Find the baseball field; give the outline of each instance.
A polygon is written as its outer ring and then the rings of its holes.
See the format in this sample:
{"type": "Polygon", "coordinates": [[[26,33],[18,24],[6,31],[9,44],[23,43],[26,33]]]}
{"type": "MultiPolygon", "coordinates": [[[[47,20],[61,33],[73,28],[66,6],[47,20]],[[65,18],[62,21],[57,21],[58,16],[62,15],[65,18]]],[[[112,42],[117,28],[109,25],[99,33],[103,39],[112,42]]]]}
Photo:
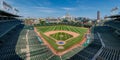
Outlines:
{"type": "Polygon", "coordinates": [[[53,47],[54,49],[55,50],[59,52],[65,51],[66,49],[70,48],[74,45],[80,43],[83,39],[88,30],[88,28],[80,27],[71,26],[65,25],[58,25],[54,26],[40,26],[36,27],[37,32],[39,32],[44,39],[45,40],[49,43],[49,45],[53,47]]]}

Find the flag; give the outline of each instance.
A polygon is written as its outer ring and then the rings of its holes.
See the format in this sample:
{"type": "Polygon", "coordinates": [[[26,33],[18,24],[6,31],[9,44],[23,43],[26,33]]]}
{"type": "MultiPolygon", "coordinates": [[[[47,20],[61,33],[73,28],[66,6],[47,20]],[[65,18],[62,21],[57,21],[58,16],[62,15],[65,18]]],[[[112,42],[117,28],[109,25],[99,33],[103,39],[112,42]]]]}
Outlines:
{"type": "Polygon", "coordinates": [[[14,9],[15,12],[19,12],[19,10],[15,8],[14,9]]]}
{"type": "Polygon", "coordinates": [[[11,6],[4,1],[3,2],[3,8],[7,10],[11,10],[12,8],[12,6],[11,6]]]}
{"type": "Polygon", "coordinates": [[[116,7],[112,9],[111,12],[118,10],[118,7],[116,7]]]}

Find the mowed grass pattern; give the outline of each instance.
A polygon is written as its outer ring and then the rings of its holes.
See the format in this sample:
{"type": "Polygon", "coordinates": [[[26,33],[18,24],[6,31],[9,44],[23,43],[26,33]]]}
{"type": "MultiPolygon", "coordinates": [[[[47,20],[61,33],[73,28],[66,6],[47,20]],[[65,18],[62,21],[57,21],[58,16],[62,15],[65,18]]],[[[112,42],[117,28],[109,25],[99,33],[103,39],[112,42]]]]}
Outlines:
{"type": "Polygon", "coordinates": [[[42,33],[41,34],[44,38],[45,39],[46,39],[55,50],[59,51],[63,51],[69,48],[73,45],[79,43],[83,38],[83,37],[87,31],[89,29],[82,27],[78,27],[65,25],[58,25],[54,26],[44,26],[36,27],[38,32],[42,33]],[[63,50],[59,49],[58,50],[58,46],[55,41],[51,39],[52,38],[45,36],[47,35],[44,35],[45,32],[54,31],[58,30],[56,31],[61,30],[62,30],[75,32],[81,35],[79,35],[79,36],[75,38],[68,41],[67,42],[64,46],[65,49],[61,49],[63,50]]]}
{"type": "Polygon", "coordinates": [[[63,32],[59,32],[57,33],[49,35],[51,36],[51,37],[56,39],[57,40],[63,40],[64,41],[68,39],[74,37],[71,35],[63,32]]]}

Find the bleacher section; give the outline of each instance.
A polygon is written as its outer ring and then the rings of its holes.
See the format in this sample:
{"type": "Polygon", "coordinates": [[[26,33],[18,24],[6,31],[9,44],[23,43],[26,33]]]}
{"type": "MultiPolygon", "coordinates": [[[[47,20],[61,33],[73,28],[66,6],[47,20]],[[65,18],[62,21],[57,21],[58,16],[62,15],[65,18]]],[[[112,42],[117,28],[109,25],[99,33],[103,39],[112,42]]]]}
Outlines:
{"type": "Polygon", "coordinates": [[[111,20],[104,23],[104,24],[116,29],[120,29],[120,21],[111,20]]]}
{"type": "Polygon", "coordinates": [[[37,60],[35,59],[40,60],[45,60],[52,56],[53,54],[49,48],[41,43],[38,39],[34,31],[35,30],[29,30],[28,37],[30,50],[30,56],[31,60],[37,60]]]}
{"type": "Polygon", "coordinates": [[[110,47],[115,48],[119,48],[120,44],[120,39],[119,41],[118,37],[114,36],[117,35],[113,33],[116,31],[114,28],[113,28],[106,26],[100,26],[96,27],[96,28],[95,32],[96,31],[100,34],[103,41],[106,47],[108,47],[112,48],[110,47]]]}
{"type": "Polygon", "coordinates": [[[102,52],[100,54],[97,58],[97,60],[120,60],[120,49],[105,48],[106,47],[102,48],[102,52]]]}
{"type": "Polygon", "coordinates": [[[26,50],[25,52],[26,48],[26,43],[27,45],[26,40],[26,36],[27,30],[23,29],[20,33],[16,46],[16,52],[20,57],[22,59],[26,59],[26,50]]]}
{"type": "Polygon", "coordinates": [[[0,60],[21,60],[21,59],[16,53],[15,48],[16,50],[16,46],[18,39],[19,35],[24,25],[18,25],[6,34],[4,36],[0,37],[0,40],[4,41],[3,42],[2,46],[0,48],[0,60]]]}
{"type": "Polygon", "coordinates": [[[13,20],[11,21],[6,21],[2,22],[1,20],[0,25],[0,37],[7,33],[8,32],[15,27],[17,26],[15,25],[18,25],[22,22],[17,20],[13,20]]]}
{"type": "MultiPolygon", "coordinates": [[[[22,30],[24,26],[22,23],[21,25],[22,21],[21,21],[16,17],[21,17],[19,16],[14,14],[6,11],[4,9],[0,9],[0,60],[23,60],[20,58],[21,57],[17,55],[16,48],[22,48],[19,46],[15,46],[17,45],[20,33],[22,30]]],[[[24,47],[23,45],[22,47],[24,47]]]]}
{"type": "Polygon", "coordinates": [[[60,57],[62,57],[62,60],[64,60],[68,59],[73,56],[77,53],[83,49],[83,47],[78,47],[76,48],[71,51],[67,53],[60,57]]]}
{"type": "Polygon", "coordinates": [[[102,40],[105,45],[106,46],[102,48],[102,51],[97,58],[97,60],[120,60],[120,47],[119,49],[120,45],[120,40],[118,34],[120,27],[120,22],[119,21],[111,20],[106,22],[105,23],[104,25],[106,26],[98,26],[96,30],[95,31],[99,32],[100,35],[102,40]]]}
{"type": "MultiPolygon", "coordinates": [[[[92,60],[92,59],[94,56],[99,50],[102,46],[100,41],[97,37],[97,39],[93,39],[95,40],[88,46],[81,51],[79,52],[69,59],[67,60],[77,60],[75,59],[80,60],[92,60]]],[[[95,38],[96,38],[96,37],[95,36],[95,38]]]]}
{"type": "Polygon", "coordinates": [[[115,29],[116,29],[114,33],[113,33],[116,37],[120,39],[120,21],[118,20],[109,20],[111,21],[107,21],[103,24],[106,25],[115,29]]]}
{"type": "Polygon", "coordinates": [[[96,30],[93,28],[91,29],[93,36],[95,37],[92,37],[92,41],[93,39],[92,43],[87,46],[87,47],[80,51],[72,57],[69,59],[67,60],[92,60],[96,54],[96,53],[100,52],[99,51],[102,46],[102,45],[97,33],[93,30],[96,30]],[[95,34],[93,34],[93,33],[94,33],[95,34]]]}
{"type": "Polygon", "coordinates": [[[95,26],[93,31],[94,33],[94,38],[92,43],[84,49],[78,53],[74,55],[74,56],[67,60],[92,60],[93,58],[93,57],[98,60],[120,60],[120,47],[119,49],[120,43],[119,36],[115,37],[115,35],[119,34],[120,24],[120,22],[118,21],[112,21],[114,20],[106,22],[103,24],[106,26],[95,26]],[[102,45],[105,44],[105,47],[102,45]],[[99,33],[100,36],[98,36],[99,33]],[[114,34],[115,33],[117,34],[114,34]]]}
{"type": "Polygon", "coordinates": [[[120,30],[116,30],[113,34],[116,38],[120,39],[120,30]]]}

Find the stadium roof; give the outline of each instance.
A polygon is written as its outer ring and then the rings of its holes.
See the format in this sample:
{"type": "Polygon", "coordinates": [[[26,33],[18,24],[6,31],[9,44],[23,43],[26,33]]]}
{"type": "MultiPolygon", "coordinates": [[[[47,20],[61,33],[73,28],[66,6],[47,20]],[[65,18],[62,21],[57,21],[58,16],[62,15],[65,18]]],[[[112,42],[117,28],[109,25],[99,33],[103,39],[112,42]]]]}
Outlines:
{"type": "Polygon", "coordinates": [[[6,12],[2,10],[0,10],[0,15],[3,16],[15,17],[21,17],[21,16],[10,13],[6,12]]]}
{"type": "Polygon", "coordinates": [[[120,18],[120,15],[111,15],[113,16],[108,16],[108,18],[120,18]]]}

